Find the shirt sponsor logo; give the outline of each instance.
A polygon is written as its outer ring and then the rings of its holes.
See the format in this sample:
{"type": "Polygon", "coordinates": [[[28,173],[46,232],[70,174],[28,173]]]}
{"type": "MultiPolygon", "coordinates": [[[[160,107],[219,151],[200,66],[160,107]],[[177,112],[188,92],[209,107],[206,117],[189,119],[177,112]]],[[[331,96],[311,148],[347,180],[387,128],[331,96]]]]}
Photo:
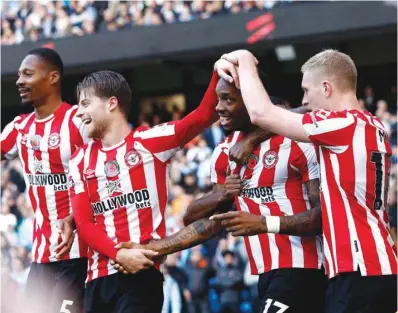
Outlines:
{"type": "Polygon", "coordinates": [[[274,202],[275,200],[272,187],[255,187],[257,188],[243,189],[240,196],[242,197],[252,199],[260,199],[262,204],[263,203],[267,203],[274,202]]]}
{"type": "Polygon", "coordinates": [[[66,174],[62,173],[58,174],[27,174],[28,179],[30,186],[52,186],[54,189],[54,191],[61,191],[68,190],[68,184],[70,184],[68,181],[66,174]]]}
{"type": "Polygon", "coordinates": [[[88,168],[88,170],[87,168],[84,172],[84,176],[85,175],[87,179],[91,178],[95,176],[95,170],[93,169],[88,168]]]}
{"type": "Polygon", "coordinates": [[[264,167],[269,169],[275,167],[275,166],[277,163],[279,158],[277,153],[275,151],[269,150],[271,151],[267,151],[264,155],[263,160],[264,167]]]}
{"type": "Polygon", "coordinates": [[[117,161],[116,160],[112,160],[105,163],[105,174],[109,177],[113,177],[117,176],[120,172],[120,167],[117,161]]]}
{"type": "Polygon", "coordinates": [[[95,202],[97,203],[92,203],[92,208],[95,215],[103,214],[110,211],[124,207],[128,207],[132,206],[136,208],[137,210],[145,208],[150,208],[151,206],[149,193],[147,189],[143,189],[132,192],[111,197],[101,201],[95,202]]]}
{"type": "Polygon", "coordinates": [[[60,135],[57,133],[53,133],[49,136],[48,143],[48,147],[51,149],[55,149],[59,147],[60,143],[60,135]]]}
{"type": "Polygon", "coordinates": [[[106,187],[108,191],[109,196],[112,196],[115,192],[119,193],[123,193],[123,191],[120,186],[120,179],[118,179],[114,181],[108,181],[106,185],[106,187]]]}
{"type": "Polygon", "coordinates": [[[43,171],[43,162],[42,160],[38,160],[36,156],[34,156],[33,165],[34,169],[34,173],[42,173],[43,171]]]}

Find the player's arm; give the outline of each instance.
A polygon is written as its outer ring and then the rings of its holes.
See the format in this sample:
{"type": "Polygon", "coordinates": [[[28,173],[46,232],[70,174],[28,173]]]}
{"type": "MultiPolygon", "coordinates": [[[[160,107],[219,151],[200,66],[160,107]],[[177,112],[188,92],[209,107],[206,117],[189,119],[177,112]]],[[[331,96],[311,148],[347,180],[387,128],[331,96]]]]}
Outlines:
{"type": "MultiPolygon", "coordinates": [[[[319,179],[312,179],[305,183],[307,190],[308,190],[309,198],[312,209],[295,215],[289,216],[284,216],[280,217],[280,228],[279,233],[284,234],[299,236],[310,236],[320,234],[322,233],[321,207],[320,203],[319,186],[319,179]]],[[[265,221],[266,226],[268,221],[265,221]]],[[[266,217],[266,219],[270,217],[266,217]]]]}
{"type": "Polygon", "coordinates": [[[13,121],[6,125],[1,134],[0,138],[1,160],[11,160],[17,157],[18,154],[17,141],[18,132],[14,126],[15,122],[21,119],[20,115],[13,120],[13,121]]]}
{"type": "Polygon", "coordinates": [[[276,233],[299,236],[312,236],[321,233],[322,228],[321,219],[321,212],[319,196],[319,179],[311,179],[306,184],[309,193],[312,209],[292,216],[268,216],[256,215],[241,211],[231,212],[213,215],[210,219],[220,221],[222,227],[225,227],[227,231],[232,233],[233,236],[250,236],[262,233],[276,233]]]}
{"type": "Polygon", "coordinates": [[[213,189],[211,192],[200,198],[193,201],[188,207],[183,217],[183,221],[185,226],[187,226],[200,219],[211,216],[216,212],[224,212],[230,209],[232,205],[234,200],[234,196],[230,194],[225,190],[225,186],[221,184],[214,184],[213,189]]]}
{"type": "MultiPolygon", "coordinates": [[[[230,160],[235,162],[239,164],[244,164],[247,160],[250,155],[257,145],[266,140],[272,137],[274,133],[268,131],[258,126],[255,130],[245,135],[242,139],[229,149],[229,156],[230,160]]],[[[306,106],[299,106],[301,107],[291,109],[290,111],[300,114],[303,114],[311,110],[306,106]]]]}
{"type": "Polygon", "coordinates": [[[224,54],[223,58],[238,66],[238,71],[240,88],[244,102],[250,117],[253,124],[257,125],[266,130],[298,141],[309,142],[309,138],[305,132],[302,123],[302,115],[288,111],[273,105],[258,75],[257,64],[253,55],[248,50],[239,50],[225,55],[224,54]]]}

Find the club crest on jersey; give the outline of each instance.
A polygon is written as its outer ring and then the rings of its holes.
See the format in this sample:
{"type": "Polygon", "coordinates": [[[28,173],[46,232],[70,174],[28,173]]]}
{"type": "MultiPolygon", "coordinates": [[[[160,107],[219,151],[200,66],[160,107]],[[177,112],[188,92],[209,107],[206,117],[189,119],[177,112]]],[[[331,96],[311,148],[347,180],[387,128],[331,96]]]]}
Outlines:
{"type": "Polygon", "coordinates": [[[60,135],[57,133],[51,133],[48,140],[48,147],[51,149],[55,149],[59,147],[60,143],[60,135]]]}
{"type": "Polygon", "coordinates": [[[142,163],[142,159],[140,154],[135,150],[130,150],[132,151],[127,152],[124,157],[125,162],[128,167],[131,168],[135,167],[141,164],[142,163]]]}
{"type": "Polygon", "coordinates": [[[263,158],[263,161],[264,167],[269,168],[274,168],[277,163],[279,158],[277,153],[274,151],[271,150],[266,152],[263,158]]]}
{"type": "Polygon", "coordinates": [[[40,149],[40,145],[42,137],[39,135],[32,135],[30,138],[30,142],[32,147],[33,148],[31,149],[38,150],[40,149]]]}
{"type": "Polygon", "coordinates": [[[113,177],[119,174],[120,173],[120,169],[119,165],[116,160],[110,160],[112,161],[108,161],[105,165],[105,174],[109,177],[113,177]]]}
{"type": "Polygon", "coordinates": [[[252,154],[248,157],[248,158],[245,164],[250,170],[253,170],[257,164],[259,160],[259,159],[256,155],[252,154]]]}

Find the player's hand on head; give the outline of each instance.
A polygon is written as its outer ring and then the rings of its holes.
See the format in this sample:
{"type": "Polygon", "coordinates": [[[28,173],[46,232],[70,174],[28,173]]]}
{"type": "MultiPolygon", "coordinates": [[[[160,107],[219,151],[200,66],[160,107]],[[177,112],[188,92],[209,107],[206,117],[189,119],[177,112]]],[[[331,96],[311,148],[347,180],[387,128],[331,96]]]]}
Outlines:
{"type": "Polygon", "coordinates": [[[60,259],[70,252],[70,250],[73,244],[74,238],[74,230],[73,221],[68,218],[64,218],[66,219],[58,220],[57,223],[57,230],[61,237],[62,241],[55,249],[57,259],[60,259]]]}
{"type": "Polygon", "coordinates": [[[221,58],[222,59],[226,60],[231,63],[237,66],[239,66],[239,60],[242,58],[247,58],[253,61],[253,62],[256,66],[259,63],[257,59],[251,52],[247,50],[241,49],[242,50],[238,50],[222,55],[221,58]]]}
{"type": "Polygon", "coordinates": [[[239,88],[239,78],[236,66],[230,62],[224,59],[219,59],[214,65],[214,69],[220,77],[221,78],[230,83],[234,83],[237,88],[239,88]]]}
{"type": "Polygon", "coordinates": [[[226,213],[218,214],[211,216],[210,219],[216,221],[220,221],[222,227],[223,227],[234,236],[249,236],[256,235],[262,233],[266,233],[267,229],[264,217],[260,215],[256,215],[241,211],[231,211],[226,213]]]}
{"type": "Polygon", "coordinates": [[[233,200],[235,196],[239,196],[242,190],[242,182],[240,176],[237,174],[232,174],[228,176],[227,175],[225,182],[225,189],[224,191],[226,199],[231,200],[233,200]]]}
{"type": "Polygon", "coordinates": [[[249,157],[254,149],[255,148],[255,144],[248,140],[241,140],[232,146],[229,150],[229,159],[234,162],[238,164],[243,165],[248,161],[249,157]]]}

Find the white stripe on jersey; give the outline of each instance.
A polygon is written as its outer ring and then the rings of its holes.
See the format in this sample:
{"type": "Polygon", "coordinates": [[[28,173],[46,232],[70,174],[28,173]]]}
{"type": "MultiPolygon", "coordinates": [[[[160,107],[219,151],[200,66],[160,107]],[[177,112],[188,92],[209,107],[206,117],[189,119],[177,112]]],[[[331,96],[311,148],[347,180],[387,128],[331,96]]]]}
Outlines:
{"type": "Polygon", "coordinates": [[[175,134],[175,124],[162,124],[154,127],[150,129],[142,131],[136,131],[133,136],[135,138],[140,138],[145,139],[154,138],[165,137],[170,136],[175,134]]]}
{"type": "Polygon", "coordinates": [[[154,153],[154,154],[160,161],[165,162],[169,160],[172,156],[174,156],[177,151],[181,149],[179,148],[174,148],[169,150],[157,153],[154,153]]]}
{"type": "MultiPolygon", "coordinates": [[[[163,219],[160,210],[159,203],[159,199],[157,187],[156,179],[146,179],[149,178],[156,177],[153,159],[152,155],[140,142],[136,141],[134,143],[134,148],[142,154],[143,160],[149,160],[144,162],[143,161],[144,170],[146,181],[147,188],[151,199],[152,214],[153,230],[151,234],[154,239],[160,239],[160,235],[156,231],[163,219]]],[[[166,175],[166,185],[168,185],[168,175],[166,175]]]]}
{"type": "MultiPolygon", "coordinates": [[[[254,262],[255,262],[257,269],[259,273],[263,273],[264,271],[264,264],[263,259],[262,250],[259,238],[260,237],[256,235],[254,236],[249,236],[247,237],[250,244],[254,262]]],[[[238,196],[238,200],[242,211],[250,213],[246,204],[242,198],[238,196]]]]}
{"type": "MultiPolygon", "coordinates": [[[[326,211],[327,213],[330,226],[330,234],[332,243],[333,259],[335,261],[333,265],[330,262],[330,267],[338,268],[336,254],[337,256],[336,249],[336,242],[334,222],[333,220],[331,204],[330,194],[328,186],[327,181],[324,157],[323,154],[322,147],[319,147],[320,153],[319,151],[320,163],[320,173],[322,173],[320,177],[321,179],[321,185],[325,203],[326,211]]],[[[324,210],[325,208],[321,208],[324,210]]],[[[332,269],[330,269],[331,273],[332,269]]],[[[326,241],[325,239],[324,242],[326,241]]]]}
{"type": "MultiPolygon", "coordinates": [[[[57,246],[59,235],[57,231],[57,226],[56,222],[58,218],[56,203],[55,198],[55,192],[53,186],[48,185],[44,187],[45,189],[45,195],[47,204],[48,218],[50,222],[51,232],[50,239],[50,261],[56,261],[55,254],[55,247],[57,246]]],[[[52,173],[51,169],[49,157],[49,153],[42,153],[42,157],[43,173],[52,173]]],[[[45,124],[43,137],[48,138],[51,133],[51,129],[54,119],[53,119],[45,124]]],[[[48,151],[48,141],[43,139],[42,146],[43,151],[48,151]]],[[[42,260],[38,258],[38,262],[41,262],[42,260]]]]}
{"type": "MultiPolygon", "coordinates": [[[[113,211],[111,210],[103,213],[104,219],[104,223],[108,237],[115,242],[116,239],[116,230],[114,224],[114,218],[113,211]]],[[[96,163],[95,175],[98,177],[102,177],[105,175],[104,170],[105,169],[104,165],[106,162],[107,157],[105,153],[98,149],[97,165],[96,163]]],[[[97,192],[100,199],[105,199],[109,196],[107,187],[107,180],[97,180],[98,188],[97,192]]]]}
{"type": "Polygon", "coordinates": [[[334,177],[337,183],[338,189],[342,198],[346,214],[348,225],[350,237],[350,242],[351,250],[353,253],[353,267],[355,270],[359,267],[366,272],[364,265],[364,260],[361,247],[361,243],[358,239],[358,237],[353,217],[348,200],[347,196],[345,192],[341,187],[340,180],[340,173],[339,162],[335,154],[331,154],[330,157],[334,177]],[[356,251],[355,242],[357,243],[358,251],[356,251]]]}
{"type": "MultiPolygon", "coordinates": [[[[127,166],[125,162],[124,157],[127,151],[127,144],[117,149],[116,159],[120,167],[120,172],[123,172],[123,170],[128,170],[127,166]]],[[[139,225],[139,221],[138,210],[129,210],[128,212],[126,211],[128,221],[128,225],[139,225]]],[[[123,191],[123,194],[133,193],[134,191],[131,181],[131,179],[120,179],[120,186],[123,191]]],[[[130,237],[130,241],[135,242],[140,242],[140,237],[141,235],[139,227],[128,227],[129,235],[130,237]]]]}

